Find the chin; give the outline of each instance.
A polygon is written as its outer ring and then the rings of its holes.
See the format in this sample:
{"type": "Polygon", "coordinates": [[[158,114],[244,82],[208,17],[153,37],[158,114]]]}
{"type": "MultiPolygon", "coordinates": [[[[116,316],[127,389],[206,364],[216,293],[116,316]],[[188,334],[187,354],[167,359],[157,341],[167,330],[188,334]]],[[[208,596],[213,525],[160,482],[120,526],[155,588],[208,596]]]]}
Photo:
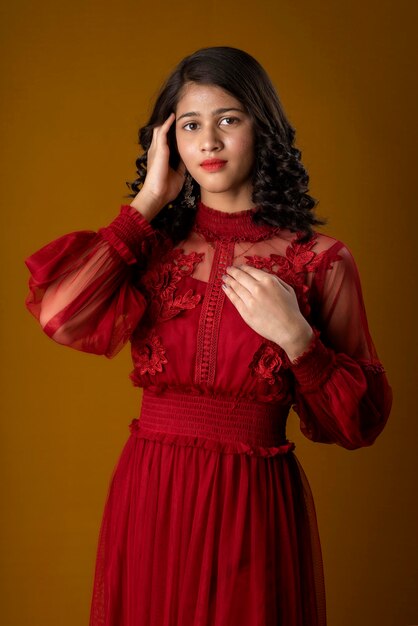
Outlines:
{"type": "Polygon", "coordinates": [[[212,181],[207,179],[202,180],[202,177],[196,178],[194,177],[195,181],[198,183],[201,188],[209,192],[213,193],[226,192],[240,185],[240,182],[237,183],[232,181],[230,182],[220,178],[215,179],[215,176],[212,181]]]}
{"type": "Polygon", "coordinates": [[[209,185],[205,184],[207,185],[200,185],[200,189],[205,191],[209,193],[224,193],[228,192],[232,190],[231,186],[225,185],[209,185]]]}

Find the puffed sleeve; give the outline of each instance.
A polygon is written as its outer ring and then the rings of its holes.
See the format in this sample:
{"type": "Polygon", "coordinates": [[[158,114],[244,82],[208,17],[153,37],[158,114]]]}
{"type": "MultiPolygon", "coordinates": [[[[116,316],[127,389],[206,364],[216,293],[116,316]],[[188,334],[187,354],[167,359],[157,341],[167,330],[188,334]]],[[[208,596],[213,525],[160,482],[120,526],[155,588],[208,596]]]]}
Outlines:
{"type": "Polygon", "coordinates": [[[146,310],[147,300],[138,278],[146,266],[151,252],[157,248],[160,241],[159,234],[139,211],[129,205],[122,205],[116,218],[107,226],[94,231],[82,230],[66,234],[45,245],[24,261],[30,272],[28,293],[25,302],[27,308],[39,322],[44,332],[53,340],[74,349],[113,358],[128,340],[146,310]]]}
{"type": "Polygon", "coordinates": [[[369,330],[358,269],[351,251],[341,242],[337,241],[316,271],[313,286],[317,299],[316,313],[312,339],[305,351],[289,364],[295,379],[295,387],[293,408],[300,418],[300,431],[310,440],[323,443],[335,443],[347,449],[354,449],[371,445],[384,428],[391,410],[393,395],[383,366],[378,356],[369,330]]]}

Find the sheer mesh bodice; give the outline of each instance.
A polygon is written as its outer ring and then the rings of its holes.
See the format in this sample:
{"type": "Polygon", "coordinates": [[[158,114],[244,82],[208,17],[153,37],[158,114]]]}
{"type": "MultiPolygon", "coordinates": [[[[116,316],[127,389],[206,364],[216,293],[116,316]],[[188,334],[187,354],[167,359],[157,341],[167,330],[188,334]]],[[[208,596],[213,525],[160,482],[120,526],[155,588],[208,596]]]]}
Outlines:
{"type": "Polygon", "coordinates": [[[353,448],[371,444],[384,427],[392,404],[392,392],[369,331],[357,265],[348,247],[331,236],[316,232],[310,241],[301,244],[296,233],[266,224],[254,224],[253,217],[256,208],[233,213],[219,211],[199,201],[194,226],[186,239],[176,245],[158,231],[133,207],[124,204],[112,223],[96,231],[77,231],[63,236],[45,246],[26,260],[31,276],[27,307],[39,319],[45,333],[56,341],[76,349],[112,357],[130,340],[134,368],[130,376],[134,385],[161,393],[165,390],[184,390],[209,396],[273,402],[289,408],[291,404],[300,416],[302,432],[312,440],[353,448]],[[294,288],[301,311],[314,330],[313,339],[305,352],[292,362],[280,346],[262,337],[247,325],[221,288],[226,267],[233,264],[249,264],[280,277],[294,288]]]}

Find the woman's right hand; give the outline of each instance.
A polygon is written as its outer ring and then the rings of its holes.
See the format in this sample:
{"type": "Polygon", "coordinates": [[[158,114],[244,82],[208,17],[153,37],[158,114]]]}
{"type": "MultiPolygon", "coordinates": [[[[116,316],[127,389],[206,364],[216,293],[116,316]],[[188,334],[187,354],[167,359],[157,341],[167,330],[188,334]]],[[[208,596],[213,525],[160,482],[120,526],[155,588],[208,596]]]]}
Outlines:
{"type": "Polygon", "coordinates": [[[186,167],[181,159],[177,170],[173,170],[169,163],[170,150],[167,139],[168,130],[175,119],[175,114],[173,111],[162,125],[154,127],[153,132],[152,141],[147,153],[147,172],[143,186],[131,204],[139,209],[141,203],[140,198],[142,198],[144,203],[148,206],[153,206],[153,214],[158,213],[161,208],[178,196],[185,182],[186,167]]]}

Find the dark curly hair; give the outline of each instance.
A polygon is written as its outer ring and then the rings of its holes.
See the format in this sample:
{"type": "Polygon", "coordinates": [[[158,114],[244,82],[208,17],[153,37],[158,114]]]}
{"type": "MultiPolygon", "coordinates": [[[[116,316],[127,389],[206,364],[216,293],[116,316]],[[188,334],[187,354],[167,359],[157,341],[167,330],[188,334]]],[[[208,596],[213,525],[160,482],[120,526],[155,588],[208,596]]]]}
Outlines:
{"type": "MultiPolygon", "coordinates": [[[[257,224],[268,224],[298,232],[300,241],[308,241],[314,233],[312,226],[326,224],[327,220],[316,217],[312,211],[319,202],[307,193],[309,176],[301,161],[301,151],[294,147],[295,131],[287,119],[276,91],[267,73],[258,61],[245,51],[227,46],[213,46],[199,49],[181,61],[161,87],[148,122],[138,131],[139,143],[145,152],[136,160],[138,178],[132,183],[126,183],[134,193],[125,197],[134,198],[145,181],[147,166],[147,153],[152,140],[153,128],[162,124],[177,105],[184,85],[190,82],[217,86],[228,92],[239,101],[253,119],[255,132],[255,164],[252,176],[252,201],[257,207],[252,219],[257,224]]],[[[164,232],[176,243],[185,239],[194,222],[196,209],[190,209],[184,201],[184,186],[178,196],[171,202],[163,207],[151,222],[153,227],[164,232]]],[[[175,135],[175,126],[171,125],[167,137],[170,149],[170,165],[176,170],[180,161],[175,135]]],[[[200,195],[200,187],[193,179],[193,194],[197,199],[200,195]]]]}

